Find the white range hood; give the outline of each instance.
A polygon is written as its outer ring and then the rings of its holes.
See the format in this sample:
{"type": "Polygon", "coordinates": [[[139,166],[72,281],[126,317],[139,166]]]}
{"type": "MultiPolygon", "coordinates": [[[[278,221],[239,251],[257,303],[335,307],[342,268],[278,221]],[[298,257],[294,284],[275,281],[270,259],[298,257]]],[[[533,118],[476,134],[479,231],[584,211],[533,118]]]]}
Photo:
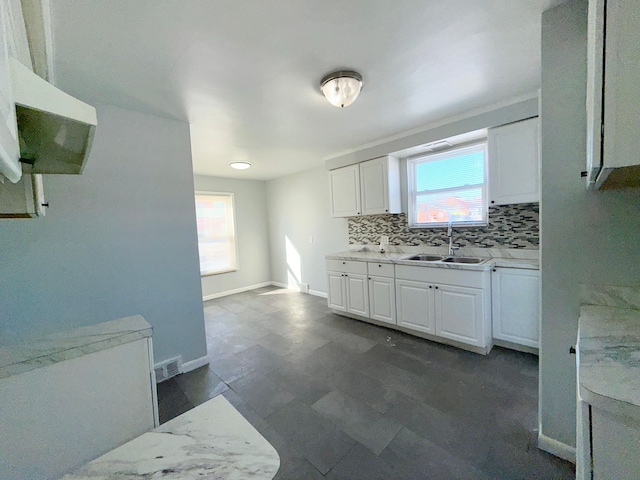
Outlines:
{"type": "Polygon", "coordinates": [[[96,112],[95,108],[61,91],[34,73],[14,58],[9,57],[12,93],[15,104],[20,155],[20,161],[31,165],[30,172],[36,174],[81,174],[89,154],[97,122],[96,112]]]}

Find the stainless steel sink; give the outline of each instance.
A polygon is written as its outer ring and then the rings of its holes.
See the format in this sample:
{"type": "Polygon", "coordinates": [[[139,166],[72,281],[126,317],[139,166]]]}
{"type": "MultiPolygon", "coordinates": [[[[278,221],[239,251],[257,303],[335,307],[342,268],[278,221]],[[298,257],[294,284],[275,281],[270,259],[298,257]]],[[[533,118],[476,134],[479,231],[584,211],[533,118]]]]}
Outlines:
{"type": "Polygon", "coordinates": [[[473,257],[447,257],[442,260],[442,262],[450,263],[469,264],[479,264],[483,263],[487,260],[483,258],[473,257]]]}
{"type": "Polygon", "coordinates": [[[432,262],[440,261],[444,258],[443,257],[438,255],[430,255],[425,254],[421,255],[416,255],[406,258],[406,260],[415,260],[419,261],[432,262]]]}

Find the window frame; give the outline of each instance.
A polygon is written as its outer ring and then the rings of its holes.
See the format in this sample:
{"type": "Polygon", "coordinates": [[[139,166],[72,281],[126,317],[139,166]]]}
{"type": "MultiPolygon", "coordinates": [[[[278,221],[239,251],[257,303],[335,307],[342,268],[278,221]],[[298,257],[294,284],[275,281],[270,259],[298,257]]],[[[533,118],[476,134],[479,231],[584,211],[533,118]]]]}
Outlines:
{"type": "Polygon", "coordinates": [[[414,220],[417,208],[416,199],[420,194],[431,193],[442,193],[450,191],[463,191],[480,187],[482,190],[482,209],[483,221],[452,221],[451,224],[456,227],[479,227],[488,225],[488,161],[488,153],[487,138],[467,144],[456,145],[444,151],[419,155],[411,157],[407,159],[407,191],[408,213],[408,222],[409,228],[440,228],[448,226],[449,222],[425,223],[418,223],[414,220]],[[443,160],[449,157],[454,157],[465,151],[474,151],[480,149],[484,154],[484,180],[482,184],[478,184],[434,190],[416,191],[415,177],[417,165],[435,161],[443,160]]]}
{"type": "MultiPolygon", "coordinates": [[[[235,196],[233,192],[224,192],[204,191],[196,190],[194,193],[194,208],[197,196],[208,196],[213,197],[222,196],[226,196],[230,198],[231,208],[231,220],[233,224],[233,242],[234,246],[233,250],[235,267],[233,268],[223,270],[203,272],[200,262],[200,243],[198,238],[198,253],[200,272],[200,276],[204,277],[228,273],[234,272],[239,270],[238,240],[237,233],[236,211],[235,196]]],[[[195,208],[196,223],[198,219],[197,214],[197,208],[195,208]]],[[[196,225],[196,234],[197,232],[197,223],[196,225]]]]}

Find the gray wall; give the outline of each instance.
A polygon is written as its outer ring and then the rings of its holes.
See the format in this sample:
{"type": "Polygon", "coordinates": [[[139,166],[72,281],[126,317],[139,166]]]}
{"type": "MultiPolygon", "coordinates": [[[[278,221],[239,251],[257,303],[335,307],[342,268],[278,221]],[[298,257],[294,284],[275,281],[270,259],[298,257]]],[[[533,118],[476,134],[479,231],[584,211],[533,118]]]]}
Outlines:
{"type": "Polygon", "coordinates": [[[45,218],[22,220],[2,220],[0,227],[0,337],[9,341],[37,334],[97,323],[140,313],[153,325],[156,362],[182,353],[185,362],[207,355],[198,261],[189,131],[188,124],[106,106],[98,106],[98,126],[91,154],[84,172],[81,176],[44,176],[45,194],[51,205],[45,218]]]}
{"type": "Polygon", "coordinates": [[[266,189],[265,182],[261,181],[243,180],[195,175],[194,182],[196,191],[201,191],[234,193],[234,202],[237,240],[238,244],[238,271],[202,277],[202,293],[205,298],[210,298],[222,292],[244,288],[271,281],[271,274],[269,256],[269,242],[267,222],[266,189]]]}
{"type": "Polygon", "coordinates": [[[579,313],[579,287],[580,283],[624,285],[639,284],[640,277],[640,190],[593,192],[587,191],[579,173],[585,169],[586,157],[586,39],[587,1],[575,0],[545,12],[542,18],[542,112],[541,271],[542,295],[540,365],[540,388],[541,434],[571,446],[575,446],[575,358],[569,354],[569,347],[575,344],[579,313]]]}
{"type": "Polygon", "coordinates": [[[322,167],[280,178],[267,182],[267,193],[272,277],[274,281],[287,284],[291,272],[293,281],[308,283],[311,291],[326,293],[326,271],[324,255],[330,253],[348,249],[347,218],[331,218],[330,213],[329,173],[322,167]],[[289,255],[287,258],[287,238],[289,242],[289,255]],[[309,243],[309,236],[313,236],[313,243],[309,243]]]}

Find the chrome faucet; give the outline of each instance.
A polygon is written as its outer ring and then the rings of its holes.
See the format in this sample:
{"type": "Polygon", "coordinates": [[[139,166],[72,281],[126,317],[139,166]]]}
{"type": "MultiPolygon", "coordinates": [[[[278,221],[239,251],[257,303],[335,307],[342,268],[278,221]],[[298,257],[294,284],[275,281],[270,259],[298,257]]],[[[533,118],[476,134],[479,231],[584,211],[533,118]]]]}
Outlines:
{"type": "Polygon", "coordinates": [[[449,220],[448,224],[447,233],[447,237],[449,238],[449,242],[448,253],[451,256],[455,255],[455,250],[459,249],[461,247],[457,246],[454,246],[453,242],[452,233],[452,220],[449,220]]]}

